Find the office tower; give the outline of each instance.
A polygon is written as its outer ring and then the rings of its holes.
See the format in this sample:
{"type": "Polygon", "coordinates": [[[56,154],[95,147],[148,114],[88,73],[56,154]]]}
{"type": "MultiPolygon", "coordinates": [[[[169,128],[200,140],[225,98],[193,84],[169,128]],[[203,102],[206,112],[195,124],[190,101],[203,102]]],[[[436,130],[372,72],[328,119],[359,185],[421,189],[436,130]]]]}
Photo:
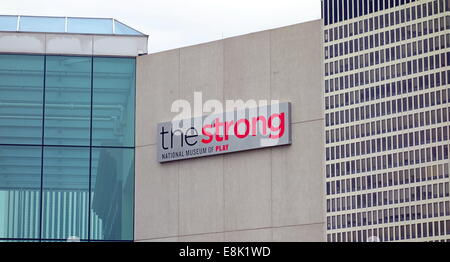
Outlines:
{"type": "Polygon", "coordinates": [[[450,75],[450,0],[384,1],[323,0],[322,5],[324,28],[324,49],[325,127],[326,159],[325,164],[327,231],[327,242],[383,241],[450,241],[449,159],[448,154],[449,135],[450,75]]]}

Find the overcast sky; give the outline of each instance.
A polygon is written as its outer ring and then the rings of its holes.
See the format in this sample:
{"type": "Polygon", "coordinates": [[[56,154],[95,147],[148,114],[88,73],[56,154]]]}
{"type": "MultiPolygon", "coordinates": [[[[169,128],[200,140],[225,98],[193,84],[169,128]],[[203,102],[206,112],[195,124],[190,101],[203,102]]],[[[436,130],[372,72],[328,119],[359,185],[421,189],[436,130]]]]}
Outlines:
{"type": "Polygon", "coordinates": [[[75,16],[84,17],[99,17],[114,18],[144,33],[149,35],[149,53],[151,53],[211,41],[229,37],[308,21],[320,18],[320,0],[0,0],[0,14],[21,15],[75,16]]]}

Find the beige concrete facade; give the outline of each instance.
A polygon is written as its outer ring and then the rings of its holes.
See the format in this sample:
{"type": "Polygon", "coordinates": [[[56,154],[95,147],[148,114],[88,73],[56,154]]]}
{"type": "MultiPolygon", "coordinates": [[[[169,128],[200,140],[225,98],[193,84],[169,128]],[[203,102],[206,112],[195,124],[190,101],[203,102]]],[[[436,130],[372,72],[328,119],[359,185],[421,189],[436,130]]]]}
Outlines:
{"type": "Polygon", "coordinates": [[[135,241],[325,241],[324,186],[324,152],[322,34],[322,20],[310,22],[139,57],[137,59],[136,156],[135,219],[135,241]],[[253,100],[266,99],[292,103],[292,145],[280,147],[161,164],[156,161],[156,126],[158,122],[170,121],[176,114],[170,112],[172,102],[181,98],[193,102],[194,92],[203,92],[203,100],[214,99],[221,101],[229,99],[253,100]]]}

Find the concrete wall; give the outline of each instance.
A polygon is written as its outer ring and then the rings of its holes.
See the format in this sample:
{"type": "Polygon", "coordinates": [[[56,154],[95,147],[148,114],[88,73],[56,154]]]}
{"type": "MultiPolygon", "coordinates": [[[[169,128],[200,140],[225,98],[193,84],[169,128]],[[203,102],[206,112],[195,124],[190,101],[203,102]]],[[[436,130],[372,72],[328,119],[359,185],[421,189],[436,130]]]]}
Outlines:
{"type": "Polygon", "coordinates": [[[251,34],[199,45],[139,57],[137,61],[137,93],[135,237],[136,241],[323,241],[325,229],[323,171],[324,164],[322,62],[322,22],[318,20],[310,22],[251,34]],[[292,102],[292,122],[293,144],[289,146],[160,164],[156,160],[156,123],[171,120],[174,115],[170,111],[171,104],[175,99],[183,98],[192,102],[194,90],[203,92],[203,99],[217,99],[223,101],[227,99],[275,99],[292,102]]]}
{"type": "Polygon", "coordinates": [[[14,32],[0,32],[0,53],[18,53],[41,54],[57,55],[61,54],[66,55],[109,56],[136,56],[148,53],[148,36],[102,35],[73,34],[65,33],[36,33],[14,32]]]}

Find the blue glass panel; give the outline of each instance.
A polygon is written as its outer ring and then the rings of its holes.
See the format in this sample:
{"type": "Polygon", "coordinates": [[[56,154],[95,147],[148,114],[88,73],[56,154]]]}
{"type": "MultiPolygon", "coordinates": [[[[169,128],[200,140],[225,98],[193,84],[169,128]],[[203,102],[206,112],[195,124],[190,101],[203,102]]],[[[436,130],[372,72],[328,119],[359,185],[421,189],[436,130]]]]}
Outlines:
{"type": "Polygon", "coordinates": [[[0,146],[0,238],[39,238],[40,205],[41,167],[41,146],[34,147],[22,146],[0,146]]]}
{"type": "Polygon", "coordinates": [[[44,239],[66,239],[72,236],[78,237],[81,239],[87,239],[88,220],[89,178],[89,169],[90,153],[89,148],[46,147],[44,148],[43,185],[42,227],[42,233],[41,237],[44,239]]]}
{"type": "Polygon", "coordinates": [[[124,35],[142,35],[141,33],[119,22],[115,20],[114,22],[115,24],[115,34],[124,35]]]}
{"type": "Polygon", "coordinates": [[[42,144],[42,109],[44,72],[44,56],[13,55],[0,55],[0,144],[42,144]]]}
{"type": "Polygon", "coordinates": [[[67,31],[70,33],[79,33],[100,34],[113,34],[112,25],[112,19],[106,19],[86,18],[68,18],[67,27],[67,31]]]}
{"type": "Polygon", "coordinates": [[[0,31],[16,31],[17,29],[17,16],[0,16],[0,31]]]}
{"type": "Polygon", "coordinates": [[[8,239],[10,240],[3,239],[5,240],[0,240],[0,243],[5,242],[5,243],[8,242],[42,242],[39,240],[34,240],[24,239],[16,240],[12,239],[14,240],[8,239]]]}
{"type": "Polygon", "coordinates": [[[27,32],[65,32],[65,18],[57,17],[40,17],[24,16],[20,18],[19,30],[27,32]]]}
{"type": "Polygon", "coordinates": [[[91,83],[91,72],[92,68],[91,63],[92,59],[83,57],[48,56],[46,69],[45,106],[45,130],[44,143],[47,145],[80,145],[89,146],[90,144],[91,83]]]}
{"type": "Polygon", "coordinates": [[[94,58],[93,106],[92,138],[94,146],[111,146],[134,147],[135,109],[135,58],[94,58]]]}
{"type": "Polygon", "coordinates": [[[134,210],[134,149],[106,148],[92,148],[92,196],[91,206],[92,210],[91,221],[91,239],[98,240],[133,240],[134,210]]]}

